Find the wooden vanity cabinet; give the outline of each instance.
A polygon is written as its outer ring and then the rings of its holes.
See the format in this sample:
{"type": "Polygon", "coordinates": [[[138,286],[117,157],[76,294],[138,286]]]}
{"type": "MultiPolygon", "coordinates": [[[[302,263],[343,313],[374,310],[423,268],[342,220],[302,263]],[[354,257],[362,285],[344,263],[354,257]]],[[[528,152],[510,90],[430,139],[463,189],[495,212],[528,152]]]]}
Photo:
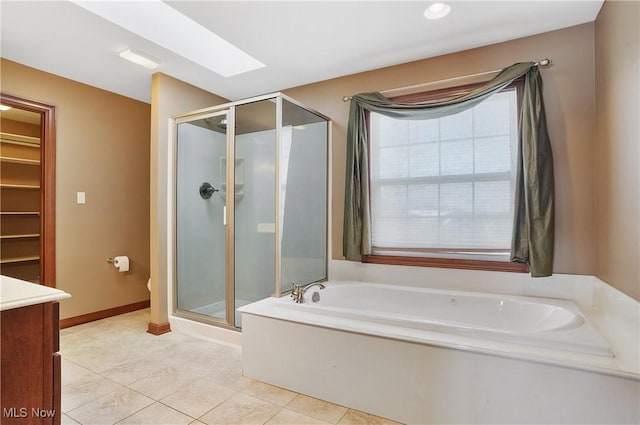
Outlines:
{"type": "Polygon", "coordinates": [[[1,406],[0,421],[2,425],[17,424],[21,425],[34,424],[59,425],[61,421],[61,356],[57,353],[59,349],[59,307],[57,302],[45,302],[1,311],[0,321],[1,345],[1,366],[0,375],[1,385],[0,402],[1,406]]]}

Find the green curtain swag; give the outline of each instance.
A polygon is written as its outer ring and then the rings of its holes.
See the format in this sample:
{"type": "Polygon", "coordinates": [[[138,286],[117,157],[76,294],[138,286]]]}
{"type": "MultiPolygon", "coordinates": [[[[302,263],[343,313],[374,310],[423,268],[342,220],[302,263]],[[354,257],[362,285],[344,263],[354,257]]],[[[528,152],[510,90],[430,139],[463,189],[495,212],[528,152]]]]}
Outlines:
{"type": "Polygon", "coordinates": [[[520,120],[521,128],[518,143],[518,163],[515,202],[514,227],[511,251],[511,261],[528,263],[533,277],[549,276],[552,272],[553,249],[554,241],[553,163],[542,98],[542,82],[537,65],[532,62],[515,64],[502,70],[498,75],[484,85],[466,94],[450,99],[409,103],[394,103],[379,93],[365,93],[352,96],[347,133],[347,152],[343,246],[343,253],[348,260],[361,261],[363,255],[371,255],[370,201],[369,196],[369,154],[368,127],[366,111],[376,112],[390,117],[404,119],[434,119],[463,112],[475,106],[501,90],[519,77],[525,75],[525,86],[520,120]]]}

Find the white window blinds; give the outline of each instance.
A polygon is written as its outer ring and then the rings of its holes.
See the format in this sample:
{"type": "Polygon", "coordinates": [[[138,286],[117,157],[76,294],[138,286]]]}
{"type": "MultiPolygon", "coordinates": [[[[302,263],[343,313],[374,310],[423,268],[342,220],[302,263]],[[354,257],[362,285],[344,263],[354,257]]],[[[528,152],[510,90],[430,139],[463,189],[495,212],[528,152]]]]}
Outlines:
{"type": "Polygon", "coordinates": [[[371,190],[372,244],[375,250],[393,249],[459,251],[509,251],[513,222],[513,202],[517,132],[517,93],[512,89],[499,93],[475,107],[462,113],[438,119],[426,120],[408,120],[394,119],[375,113],[370,113],[371,141],[371,190]]]}

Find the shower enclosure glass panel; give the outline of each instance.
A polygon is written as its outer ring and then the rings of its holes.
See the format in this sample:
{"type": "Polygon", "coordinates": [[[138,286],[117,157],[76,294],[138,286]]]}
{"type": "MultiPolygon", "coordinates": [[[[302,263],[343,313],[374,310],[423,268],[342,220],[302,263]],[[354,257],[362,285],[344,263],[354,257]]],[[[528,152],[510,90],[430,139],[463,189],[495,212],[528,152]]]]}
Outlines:
{"type": "Polygon", "coordinates": [[[290,291],[293,283],[306,284],[327,278],[327,155],[328,123],[326,119],[307,110],[283,98],[282,103],[282,124],[280,154],[280,189],[281,268],[282,291],[290,291]]]}
{"type": "Polygon", "coordinates": [[[224,220],[225,203],[220,170],[221,158],[226,156],[227,146],[227,137],[225,124],[227,120],[227,113],[218,114],[187,122],[177,124],[176,169],[176,277],[178,283],[176,287],[177,309],[221,319],[225,319],[226,309],[226,275],[225,271],[226,259],[226,236],[224,220]]]}
{"type": "MultiPolygon", "coordinates": [[[[277,150],[276,127],[276,103],[274,98],[240,105],[235,107],[235,232],[235,308],[274,295],[275,276],[275,224],[276,210],[275,206],[276,154],[277,150]]],[[[236,327],[241,327],[240,318],[241,314],[236,313],[236,327]]]]}
{"type": "Polygon", "coordinates": [[[173,311],[177,316],[230,328],[241,328],[241,316],[236,310],[243,305],[271,296],[280,296],[292,289],[292,283],[304,284],[327,279],[327,231],[329,119],[280,93],[276,93],[181,114],[174,117],[175,197],[173,284],[173,311]]]}

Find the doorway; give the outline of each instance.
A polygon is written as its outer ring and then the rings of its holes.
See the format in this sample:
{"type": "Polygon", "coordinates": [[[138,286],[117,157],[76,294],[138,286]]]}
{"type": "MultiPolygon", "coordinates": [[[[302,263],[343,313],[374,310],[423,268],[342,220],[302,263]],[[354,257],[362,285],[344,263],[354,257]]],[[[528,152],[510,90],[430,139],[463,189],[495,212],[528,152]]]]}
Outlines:
{"type": "Polygon", "coordinates": [[[0,189],[1,193],[0,212],[0,273],[6,275],[48,286],[55,287],[55,107],[3,93],[0,93],[0,103],[2,107],[0,111],[0,189]]]}

